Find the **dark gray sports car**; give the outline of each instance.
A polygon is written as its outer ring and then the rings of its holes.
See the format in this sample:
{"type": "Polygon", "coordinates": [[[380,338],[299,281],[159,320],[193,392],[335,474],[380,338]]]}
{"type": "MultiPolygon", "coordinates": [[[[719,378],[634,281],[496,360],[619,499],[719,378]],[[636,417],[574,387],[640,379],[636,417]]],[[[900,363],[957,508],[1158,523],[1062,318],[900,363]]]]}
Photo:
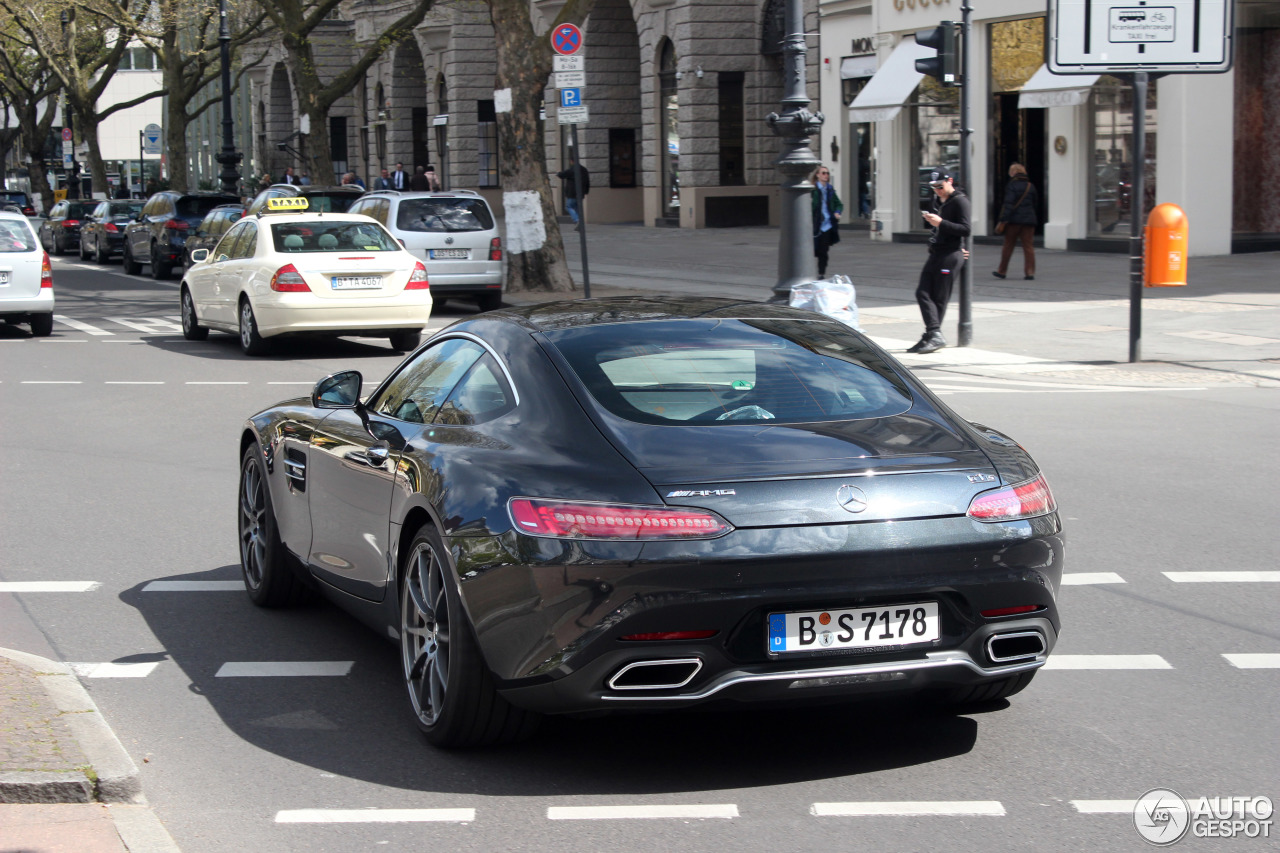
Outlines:
{"type": "Polygon", "coordinates": [[[454,324],[420,347],[367,397],[357,371],[321,379],[309,398],[284,402],[247,420],[240,442],[239,533],[248,595],[260,606],[283,606],[314,588],[398,642],[412,711],[431,743],[460,746],[515,739],[530,731],[539,714],[681,708],[716,700],[801,703],[912,691],[966,704],[1010,696],[1026,686],[1056,643],[1063,550],[1060,520],[1048,485],[1031,457],[1008,436],[958,417],[875,343],[832,319],[788,308],[723,299],[573,301],[490,313],[454,324]]]}

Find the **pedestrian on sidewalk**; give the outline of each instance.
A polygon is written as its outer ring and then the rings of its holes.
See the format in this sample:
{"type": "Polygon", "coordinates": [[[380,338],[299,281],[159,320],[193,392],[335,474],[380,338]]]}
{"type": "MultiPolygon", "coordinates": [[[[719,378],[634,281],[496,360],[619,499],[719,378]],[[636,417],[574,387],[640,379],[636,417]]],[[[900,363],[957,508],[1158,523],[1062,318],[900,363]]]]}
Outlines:
{"type": "Polygon", "coordinates": [[[923,354],[935,352],[947,345],[940,329],[954,283],[964,262],[963,238],[970,234],[971,205],[966,195],[954,185],[953,176],[941,169],[931,172],[929,183],[935,195],[934,209],[921,214],[934,231],[929,242],[929,255],[921,273],[916,295],[926,330],[918,343],[909,348],[908,352],[923,354]]]}
{"type": "Polygon", "coordinates": [[[589,172],[585,167],[578,163],[575,154],[570,154],[570,166],[556,174],[561,179],[566,209],[574,225],[579,225],[583,213],[578,209],[577,190],[580,181],[581,189],[581,195],[584,200],[590,190],[590,183],[589,172]]]}
{"type": "Polygon", "coordinates": [[[1014,162],[1009,169],[1010,180],[1006,188],[1003,204],[996,227],[996,232],[1004,236],[1001,259],[997,270],[992,272],[996,278],[1005,279],[1015,245],[1021,242],[1024,258],[1024,280],[1035,280],[1035,259],[1033,243],[1034,232],[1037,224],[1038,192],[1030,181],[1024,165],[1014,162]]]}
{"type": "Polygon", "coordinates": [[[425,169],[425,175],[429,191],[434,192],[439,192],[442,188],[441,182],[437,174],[434,164],[428,164],[425,169]]]}
{"type": "Polygon", "coordinates": [[[813,228],[814,251],[818,264],[818,277],[824,279],[829,260],[829,247],[839,241],[838,225],[840,216],[843,211],[843,205],[830,181],[830,173],[827,167],[820,165],[810,177],[815,188],[811,191],[813,228]]]}

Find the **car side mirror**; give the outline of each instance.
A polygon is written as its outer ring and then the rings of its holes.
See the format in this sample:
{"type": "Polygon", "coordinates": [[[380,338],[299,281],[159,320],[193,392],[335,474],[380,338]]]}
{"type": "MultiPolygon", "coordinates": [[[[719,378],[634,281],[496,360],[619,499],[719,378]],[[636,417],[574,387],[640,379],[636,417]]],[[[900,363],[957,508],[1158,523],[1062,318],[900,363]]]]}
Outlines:
{"type": "Polygon", "coordinates": [[[206,247],[192,251],[191,256],[192,263],[200,263],[206,261],[209,256],[209,251],[206,247]]]}
{"type": "Polygon", "coordinates": [[[362,383],[362,375],[359,371],[350,370],[329,375],[322,379],[314,386],[311,396],[312,407],[329,409],[342,408],[355,408],[359,406],[362,383]]]}

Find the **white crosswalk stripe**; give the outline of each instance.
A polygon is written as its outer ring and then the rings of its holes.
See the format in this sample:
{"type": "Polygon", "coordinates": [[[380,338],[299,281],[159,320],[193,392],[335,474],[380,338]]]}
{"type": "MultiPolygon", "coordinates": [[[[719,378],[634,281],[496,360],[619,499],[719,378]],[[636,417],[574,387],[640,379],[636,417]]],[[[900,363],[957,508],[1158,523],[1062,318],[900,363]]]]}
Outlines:
{"type": "Polygon", "coordinates": [[[1092,573],[1064,573],[1061,582],[1063,586],[1080,585],[1111,584],[1121,584],[1127,582],[1119,575],[1112,572],[1096,572],[1092,573]]]}
{"type": "Polygon", "coordinates": [[[1261,654],[1224,654],[1223,657],[1236,668],[1245,669],[1273,669],[1280,668],[1280,654],[1274,653],[1263,653],[1261,654]]]}
{"type": "Polygon", "coordinates": [[[61,315],[54,314],[55,321],[70,328],[78,330],[94,336],[111,336],[115,333],[97,327],[90,324],[61,315]]]}
{"type": "Polygon", "coordinates": [[[132,328],[145,334],[166,334],[181,333],[181,325],[172,321],[157,317],[132,318],[108,317],[110,321],[132,328]]]}

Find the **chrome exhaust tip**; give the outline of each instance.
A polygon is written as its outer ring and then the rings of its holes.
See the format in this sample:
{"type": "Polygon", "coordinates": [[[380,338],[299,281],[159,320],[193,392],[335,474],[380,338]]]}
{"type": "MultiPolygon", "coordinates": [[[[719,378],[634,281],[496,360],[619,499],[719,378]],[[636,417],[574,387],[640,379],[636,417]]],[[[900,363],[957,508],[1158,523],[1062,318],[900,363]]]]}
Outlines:
{"type": "Polygon", "coordinates": [[[662,659],[633,662],[621,668],[607,682],[607,686],[615,691],[676,689],[685,686],[693,679],[703,666],[700,658],[684,658],[682,659],[662,659]]]}
{"type": "Polygon", "coordinates": [[[998,633],[989,637],[986,646],[988,658],[995,663],[1006,663],[1034,658],[1046,651],[1044,636],[1039,631],[1026,631],[1024,632],[998,633]]]}

